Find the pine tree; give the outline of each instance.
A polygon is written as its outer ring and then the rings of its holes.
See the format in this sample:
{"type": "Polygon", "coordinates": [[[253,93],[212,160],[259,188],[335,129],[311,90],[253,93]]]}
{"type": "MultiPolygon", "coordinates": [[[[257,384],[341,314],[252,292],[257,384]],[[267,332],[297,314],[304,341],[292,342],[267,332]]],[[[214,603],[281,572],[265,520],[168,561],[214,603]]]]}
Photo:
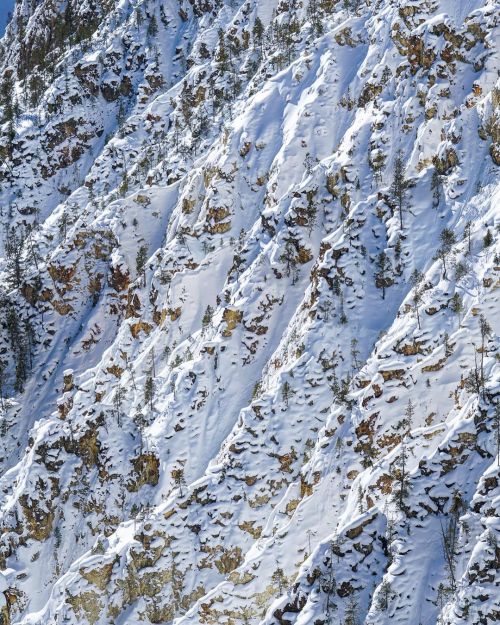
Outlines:
{"type": "Polygon", "coordinates": [[[485,387],[484,364],[484,357],[486,349],[486,339],[491,335],[492,331],[491,327],[489,323],[483,314],[481,314],[479,319],[481,339],[481,352],[480,371],[480,375],[481,385],[483,393],[483,398],[485,401],[485,387]]]}
{"type": "Polygon", "coordinates": [[[323,24],[321,18],[320,8],[319,4],[319,0],[309,0],[309,2],[306,13],[308,18],[312,25],[313,31],[316,36],[323,34],[323,24]]]}
{"type": "Polygon", "coordinates": [[[36,337],[35,336],[35,331],[31,322],[28,318],[24,322],[24,338],[27,350],[27,355],[30,372],[33,367],[33,357],[35,346],[36,337]]]}
{"type": "Polygon", "coordinates": [[[308,231],[310,237],[317,222],[317,215],[318,209],[312,193],[308,193],[308,202],[306,210],[308,231]]]}
{"type": "Polygon", "coordinates": [[[3,108],[4,115],[3,122],[12,122],[15,116],[14,99],[14,82],[12,70],[7,70],[4,74],[0,83],[0,104],[3,108]]]}
{"type": "Polygon", "coordinates": [[[400,260],[402,249],[402,240],[400,235],[399,234],[394,247],[394,251],[396,259],[400,260]]]}
{"type": "Polygon", "coordinates": [[[413,289],[412,300],[414,309],[417,319],[418,324],[418,328],[421,329],[420,319],[419,312],[419,306],[422,300],[422,293],[421,284],[424,276],[419,270],[415,269],[412,273],[410,277],[410,283],[413,289]]]}
{"type": "Polygon", "coordinates": [[[360,5],[362,0],[343,0],[343,4],[345,9],[349,12],[354,11],[352,12],[356,12],[360,5]]]}
{"type": "Polygon", "coordinates": [[[360,625],[359,616],[359,608],[357,599],[351,595],[348,603],[345,609],[344,618],[344,625],[360,625]]]}
{"type": "Polygon", "coordinates": [[[285,574],[283,569],[279,565],[277,561],[276,568],[271,577],[272,583],[277,586],[277,597],[281,596],[286,588],[287,582],[285,574]]]}
{"type": "Polygon", "coordinates": [[[144,17],[140,8],[141,7],[137,7],[135,10],[135,19],[138,30],[140,28],[144,22],[144,17]]]}
{"type": "Polygon", "coordinates": [[[408,457],[404,440],[401,444],[400,452],[393,464],[391,470],[391,474],[395,482],[395,485],[393,489],[393,499],[400,510],[405,511],[406,509],[406,500],[409,494],[409,484],[410,484],[407,467],[407,463],[408,457]]]}
{"type": "Polygon", "coordinates": [[[441,189],[442,187],[441,178],[437,170],[434,169],[431,181],[431,189],[433,197],[433,205],[436,209],[439,205],[441,200],[441,189]]]}
{"type": "Polygon", "coordinates": [[[459,520],[465,508],[463,500],[459,492],[454,491],[450,510],[450,514],[446,523],[444,524],[440,520],[441,530],[441,542],[450,584],[450,589],[453,593],[456,589],[456,568],[457,550],[459,534],[459,520]]]}
{"type": "Polygon", "coordinates": [[[215,59],[218,62],[220,71],[224,74],[230,69],[229,56],[228,49],[226,44],[224,32],[221,27],[218,31],[218,46],[216,54],[215,59]]]}
{"type": "Polygon", "coordinates": [[[22,392],[24,388],[24,384],[27,379],[29,370],[32,364],[32,353],[34,341],[34,333],[29,321],[22,325],[20,325],[17,312],[13,307],[10,307],[7,313],[6,322],[9,339],[14,357],[15,369],[15,376],[14,389],[18,392],[22,392]],[[23,325],[25,330],[23,332],[23,325]]]}
{"type": "Polygon", "coordinates": [[[59,232],[64,241],[65,240],[67,235],[67,227],[69,222],[68,217],[66,213],[63,213],[60,220],[59,221],[58,226],[59,232]]]}
{"type": "Polygon", "coordinates": [[[381,585],[378,591],[377,595],[377,599],[376,606],[379,611],[383,611],[387,610],[389,606],[389,602],[393,595],[392,587],[389,581],[384,580],[381,585]]]}
{"type": "Polygon", "coordinates": [[[6,319],[7,331],[12,350],[15,351],[20,341],[21,335],[19,326],[18,321],[18,316],[14,308],[11,306],[7,312],[6,319]]]}
{"type": "Polygon", "coordinates": [[[459,324],[460,326],[461,320],[461,312],[462,314],[464,308],[462,300],[458,292],[455,292],[450,301],[450,307],[453,312],[458,315],[459,324]]]}
{"type": "MultiPolygon", "coordinates": [[[[361,486],[358,486],[357,497],[357,501],[358,511],[361,515],[364,511],[364,494],[363,490],[361,486]]],[[[370,467],[370,464],[366,465],[370,467]]]]}
{"type": "Polygon", "coordinates": [[[129,182],[127,169],[125,168],[123,172],[121,182],[119,188],[120,193],[122,196],[126,196],[128,192],[129,188],[129,182]]]}
{"type": "Polygon", "coordinates": [[[467,221],[464,228],[464,239],[467,239],[468,250],[467,250],[470,255],[471,249],[471,239],[472,225],[471,221],[467,221]]]}
{"type": "Polygon", "coordinates": [[[151,411],[153,410],[154,388],[154,379],[151,370],[147,372],[144,388],[144,399],[145,403],[149,405],[151,411]]]}
{"type": "Polygon", "coordinates": [[[323,591],[327,595],[326,606],[326,616],[329,617],[331,613],[332,605],[332,597],[335,593],[337,585],[334,575],[333,561],[334,551],[334,545],[333,540],[330,544],[330,553],[328,557],[327,569],[322,579],[321,583],[321,587],[323,591]]]}
{"type": "Polygon", "coordinates": [[[403,212],[406,207],[406,191],[408,187],[408,182],[405,178],[404,173],[404,164],[402,151],[398,150],[395,160],[393,176],[393,180],[390,189],[393,200],[397,205],[400,219],[400,227],[403,231],[403,212]]]}
{"type": "Polygon", "coordinates": [[[413,424],[413,419],[415,412],[415,408],[411,398],[408,401],[405,411],[405,424],[406,434],[410,434],[413,424]]]}
{"type": "Polygon", "coordinates": [[[456,241],[454,233],[449,228],[444,228],[440,235],[440,246],[437,251],[435,257],[434,255],[434,260],[441,260],[443,264],[443,278],[446,279],[447,277],[447,272],[446,259],[456,241]]]}
{"type": "Polygon", "coordinates": [[[457,282],[460,280],[470,272],[470,268],[467,263],[459,261],[455,266],[455,279],[457,282]]]}
{"type": "Polygon", "coordinates": [[[24,266],[23,253],[25,238],[24,230],[21,226],[17,231],[13,227],[8,230],[5,245],[5,250],[7,261],[8,280],[11,286],[17,288],[21,286],[24,274],[24,266]]]}
{"type": "Polygon", "coordinates": [[[477,394],[479,395],[481,391],[481,387],[482,383],[480,375],[480,371],[477,362],[477,355],[475,346],[473,344],[475,364],[474,369],[471,370],[465,379],[465,388],[468,392],[477,394]]]}
{"type": "Polygon", "coordinates": [[[390,268],[391,266],[388,258],[385,252],[383,251],[379,253],[376,262],[376,266],[375,281],[376,287],[382,289],[382,299],[385,299],[385,294],[386,288],[392,284],[392,280],[390,277],[390,268]]]}
{"type": "Polygon", "coordinates": [[[16,360],[15,378],[14,389],[18,392],[23,392],[24,388],[24,384],[28,376],[28,372],[26,358],[26,346],[23,338],[17,347],[16,360]]]}
{"type": "Polygon", "coordinates": [[[486,248],[492,245],[494,238],[493,240],[493,236],[490,230],[488,229],[483,239],[483,244],[484,248],[486,248]]]}
{"type": "Polygon", "coordinates": [[[334,295],[339,296],[341,295],[341,291],[340,282],[339,278],[337,274],[335,274],[332,281],[332,291],[334,295]]]}
{"type": "Polygon", "coordinates": [[[288,381],[285,380],[285,381],[282,387],[282,399],[286,407],[287,409],[289,405],[289,401],[293,393],[293,392],[290,385],[288,381]]]}
{"type": "Polygon", "coordinates": [[[133,386],[134,391],[138,391],[136,386],[134,368],[126,352],[123,352],[123,356],[125,363],[125,367],[129,374],[132,382],[132,388],[133,386]]]}
{"type": "Polygon", "coordinates": [[[145,272],[148,255],[148,248],[145,244],[139,248],[136,257],[136,269],[138,275],[142,276],[143,287],[146,285],[146,272],[145,272]]]}
{"type": "Polygon", "coordinates": [[[204,331],[210,324],[211,324],[213,316],[213,308],[209,305],[208,305],[204,313],[202,320],[202,327],[204,331]]]}
{"type": "Polygon", "coordinates": [[[171,475],[173,479],[175,485],[179,488],[179,492],[181,497],[183,496],[182,487],[186,484],[185,480],[184,471],[183,467],[179,466],[179,467],[175,468],[171,471],[171,475]]]}
{"type": "Polygon", "coordinates": [[[156,18],[157,17],[153,14],[150,19],[149,22],[147,33],[149,37],[156,37],[158,33],[158,26],[156,18]]]}
{"type": "Polygon", "coordinates": [[[261,19],[257,16],[254,24],[252,29],[252,33],[254,38],[254,45],[262,45],[263,38],[265,30],[261,19]]]}
{"type": "Polygon", "coordinates": [[[113,397],[113,404],[115,411],[117,422],[119,427],[121,427],[121,423],[122,403],[124,398],[126,394],[125,389],[119,386],[115,390],[113,397]]]}
{"type": "MultiPolygon", "coordinates": [[[[5,372],[6,366],[4,361],[0,361],[0,407],[4,412],[5,408],[5,404],[4,389],[6,379],[5,372]]],[[[3,420],[2,425],[4,422],[3,420]]]]}
{"type": "Polygon", "coordinates": [[[297,262],[296,253],[295,247],[291,239],[287,239],[285,245],[284,251],[280,256],[280,261],[286,264],[286,275],[290,276],[291,272],[295,270],[297,262]]]}
{"type": "Polygon", "coordinates": [[[359,363],[358,358],[360,351],[358,348],[358,339],[356,338],[352,338],[351,341],[351,356],[353,367],[355,371],[359,370],[359,363]]]}
{"type": "MultiPolygon", "coordinates": [[[[500,467],[500,403],[497,403],[494,408],[493,422],[495,434],[495,438],[497,463],[500,467]]],[[[1,387],[0,389],[0,396],[1,394],[1,387]]]]}

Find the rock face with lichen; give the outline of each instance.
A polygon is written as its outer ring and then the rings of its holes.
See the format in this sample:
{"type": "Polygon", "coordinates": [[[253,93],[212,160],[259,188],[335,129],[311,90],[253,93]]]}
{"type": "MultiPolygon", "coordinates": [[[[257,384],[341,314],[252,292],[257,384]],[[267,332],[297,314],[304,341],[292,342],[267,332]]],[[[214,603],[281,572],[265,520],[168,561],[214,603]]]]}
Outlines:
{"type": "Polygon", "coordinates": [[[407,625],[485,625],[499,620],[499,387],[498,352],[500,93],[497,72],[499,25],[495,1],[295,0],[17,0],[0,51],[0,625],[113,625],[162,623],[180,625],[407,625]]]}

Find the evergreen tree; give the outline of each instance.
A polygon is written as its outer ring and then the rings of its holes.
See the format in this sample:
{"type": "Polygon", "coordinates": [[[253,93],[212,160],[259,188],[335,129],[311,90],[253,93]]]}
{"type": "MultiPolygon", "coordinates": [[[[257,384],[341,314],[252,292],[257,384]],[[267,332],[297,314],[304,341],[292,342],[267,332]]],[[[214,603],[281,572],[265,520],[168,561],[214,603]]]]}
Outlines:
{"type": "Polygon", "coordinates": [[[257,16],[253,25],[252,32],[254,39],[254,45],[262,46],[263,38],[265,30],[261,19],[257,16]]]}
{"type": "Polygon", "coordinates": [[[345,9],[349,12],[356,12],[360,5],[362,0],[343,0],[343,5],[345,9]]]}
{"type": "Polygon", "coordinates": [[[488,229],[483,239],[483,246],[486,248],[492,245],[494,238],[493,240],[493,236],[490,230],[488,229]]]}
{"type": "Polygon", "coordinates": [[[461,322],[461,312],[462,314],[464,308],[462,300],[458,292],[455,292],[453,296],[450,301],[450,307],[453,312],[458,315],[459,322],[459,326],[461,322]]]}
{"type": "Polygon", "coordinates": [[[208,305],[204,313],[202,320],[202,328],[204,332],[208,326],[212,323],[213,311],[214,313],[213,308],[209,305],[208,305]]]}
{"type": "Polygon", "coordinates": [[[156,16],[153,14],[150,19],[149,22],[147,33],[149,37],[156,37],[158,33],[158,26],[156,16]]]}
{"type": "Polygon", "coordinates": [[[434,261],[440,259],[443,264],[443,278],[446,279],[447,277],[447,272],[446,259],[456,241],[454,233],[449,228],[444,228],[440,235],[440,246],[437,251],[434,257],[434,261]]]}
{"type": "Polygon", "coordinates": [[[411,399],[409,399],[407,405],[405,409],[405,426],[406,434],[410,434],[413,424],[413,419],[415,412],[415,408],[413,403],[411,399]]]}
{"type": "Polygon", "coordinates": [[[392,183],[390,189],[393,201],[396,203],[399,213],[401,230],[403,230],[403,212],[406,208],[407,201],[406,200],[406,193],[408,186],[408,182],[405,178],[404,173],[404,164],[402,151],[398,150],[395,160],[392,183]]]}
{"type": "Polygon", "coordinates": [[[409,494],[409,485],[410,483],[408,474],[407,463],[408,457],[405,443],[404,440],[401,444],[400,452],[393,464],[391,471],[391,475],[395,481],[395,485],[393,489],[393,499],[400,510],[405,511],[406,509],[406,500],[409,494]]]}
{"type": "Polygon", "coordinates": [[[285,405],[288,409],[289,403],[289,401],[291,397],[293,392],[290,385],[288,381],[285,380],[285,381],[282,387],[282,399],[285,404],[285,405]]]}
{"type": "Polygon", "coordinates": [[[448,573],[450,585],[450,589],[453,593],[456,589],[456,562],[458,555],[457,551],[459,534],[459,519],[465,508],[461,495],[456,490],[453,495],[449,518],[445,524],[441,523],[441,540],[444,558],[448,573]]]}
{"type": "Polygon", "coordinates": [[[379,253],[376,261],[376,265],[375,280],[376,287],[382,289],[382,298],[385,299],[385,294],[386,288],[392,284],[392,280],[390,276],[390,270],[391,266],[388,258],[385,252],[383,251],[379,253]]]}
{"type": "Polygon", "coordinates": [[[125,389],[119,386],[115,390],[113,397],[113,404],[115,411],[117,422],[119,427],[121,427],[121,423],[122,403],[124,398],[126,394],[125,389]]]}
{"type": "Polygon", "coordinates": [[[378,591],[377,596],[377,610],[384,611],[388,609],[390,600],[393,596],[393,592],[392,587],[389,581],[384,580],[381,585],[378,591]]]}
{"type": "Polygon", "coordinates": [[[138,30],[143,25],[144,21],[144,16],[139,6],[135,10],[135,19],[138,30]]]}
{"type": "Polygon", "coordinates": [[[230,69],[229,58],[229,54],[225,39],[224,31],[221,27],[218,31],[218,46],[217,51],[214,59],[218,62],[220,71],[224,74],[230,69]]]}
{"type": "Polygon", "coordinates": [[[144,400],[146,404],[148,404],[151,411],[153,410],[154,388],[154,380],[151,369],[147,374],[144,386],[144,400]]]}
{"type": "Polygon", "coordinates": [[[348,603],[345,609],[344,618],[344,625],[360,625],[359,614],[359,608],[357,599],[351,595],[348,603]]]}
{"type": "Polygon", "coordinates": [[[24,271],[23,251],[25,239],[24,229],[22,227],[16,230],[13,226],[7,232],[5,244],[5,250],[7,261],[8,280],[11,286],[16,288],[20,287],[23,279],[24,271]]]}
{"type": "Polygon", "coordinates": [[[471,249],[471,239],[472,225],[471,221],[467,221],[464,228],[464,239],[467,239],[468,250],[467,250],[470,255],[471,249]]]}
{"type": "Polygon", "coordinates": [[[458,262],[455,267],[455,279],[457,282],[460,280],[469,273],[470,269],[470,268],[467,264],[467,263],[462,262],[458,262]]]}
{"type": "Polygon", "coordinates": [[[7,331],[12,350],[15,352],[19,343],[21,339],[21,334],[18,321],[18,316],[14,308],[11,306],[7,313],[6,319],[7,331]]]}
{"type": "Polygon", "coordinates": [[[433,206],[436,208],[440,205],[442,188],[441,178],[437,170],[435,168],[432,175],[431,184],[431,189],[433,197],[433,206]]]}
{"type": "Polygon", "coordinates": [[[12,70],[7,70],[4,74],[0,82],[0,105],[2,106],[4,115],[3,118],[3,122],[12,122],[15,116],[14,97],[14,79],[12,70]]]}
{"type": "Polygon", "coordinates": [[[277,597],[281,596],[286,588],[287,582],[285,574],[283,569],[279,565],[277,561],[276,568],[271,577],[271,580],[274,585],[277,586],[277,597]]]}
{"type": "MultiPolygon", "coordinates": [[[[497,461],[497,465],[500,466],[500,403],[497,403],[494,408],[493,422],[495,434],[496,454],[497,461]]],[[[1,387],[0,389],[0,396],[1,394],[1,387]]]]}
{"type": "Polygon", "coordinates": [[[286,265],[286,275],[290,276],[291,272],[295,270],[297,262],[296,253],[295,247],[291,239],[287,239],[285,245],[284,251],[280,256],[280,261],[286,265]]]}
{"type": "Polygon", "coordinates": [[[22,393],[24,389],[24,384],[28,376],[28,373],[26,359],[26,352],[25,347],[23,343],[21,343],[18,348],[17,353],[15,375],[15,380],[14,387],[15,391],[22,393]]]}
{"type": "Polygon", "coordinates": [[[143,287],[146,285],[146,264],[148,257],[148,248],[145,244],[139,248],[136,257],[136,270],[138,275],[142,276],[143,287]]]}
{"type": "Polygon", "coordinates": [[[483,399],[485,399],[485,386],[484,363],[484,357],[486,349],[486,342],[487,338],[491,335],[492,331],[491,327],[489,323],[482,313],[479,320],[481,339],[481,349],[480,372],[480,376],[481,384],[483,392],[483,399]]]}
{"type": "Polygon", "coordinates": [[[119,189],[121,195],[125,197],[128,192],[129,188],[129,182],[127,169],[125,168],[122,175],[122,179],[120,184],[119,189]]]}
{"type": "Polygon", "coordinates": [[[317,221],[317,211],[318,213],[317,205],[315,201],[312,193],[308,193],[308,202],[306,210],[307,219],[308,223],[307,225],[309,234],[311,237],[312,232],[316,225],[317,221]]]}
{"type": "Polygon", "coordinates": [[[27,318],[24,322],[24,338],[27,350],[27,355],[30,372],[33,367],[33,358],[35,342],[35,332],[32,324],[30,320],[27,318]]]}
{"type": "MultiPolygon", "coordinates": [[[[0,407],[4,412],[5,408],[5,403],[4,390],[6,378],[5,371],[6,367],[5,362],[0,360],[0,407]]],[[[5,420],[1,422],[3,426],[3,424],[5,420]]]]}
{"type": "Polygon", "coordinates": [[[328,557],[327,567],[326,571],[321,580],[321,588],[325,593],[327,598],[326,603],[326,616],[329,617],[331,613],[332,605],[332,597],[335,593],[337,585],[334,575],[333,559],[335,546],[334,547],[333,540],[330,544],[330,553],[328,557]]]}
{"type": "Polygon", "coordinates": [[[171,475],[173,479],[175,485],[179,488],[180,496],[183,496],[182,488],[186,483],[184,474],[184,470],[182,466],[178,466],[180,467],[175,468],[171,471],[171,475]]]}
{"type": "Polygon", "coordinates": [[[414,309],[417,319],[419,329],[421,328],[419,312],[419,306],[422,300],[422,292],[421,285],[423,278],[423,274],[419,270],[415,269],[412,273],[410,277],[410,283],[413,289],[412,300],[414,309]]]}
{"type": "Polygon", "coordinates": [[[358,347],[358,343],[359,343],[357,338],[352,338],[351,341],[351,356],[353,368],[354,372],[355,371],[359,370],[360,365],[359,364],[358,358],[360,351],[358,347]]]}
{"type": "Polygon", "coordinates": [[[323,25],[321,17],[320,8],[320,4],[319,0],[309,0],[309,3],[307,7],[307,17],[311,23],[313,31],[316,36],[323,34],[323,25]]]}

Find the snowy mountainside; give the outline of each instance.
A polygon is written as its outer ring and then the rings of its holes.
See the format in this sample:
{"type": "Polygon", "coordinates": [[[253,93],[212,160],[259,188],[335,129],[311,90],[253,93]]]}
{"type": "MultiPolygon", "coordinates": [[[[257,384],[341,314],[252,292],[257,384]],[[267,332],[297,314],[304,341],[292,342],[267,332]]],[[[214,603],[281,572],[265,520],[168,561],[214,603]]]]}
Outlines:
{"type": "Polygon", "coordinates": [[[493,0],[264,1],[258,0],[17,0],[13,18],[0,44],[0,214],[2,219],[0,337],[0,573],[1,622],[22,625],[160,623],[190,624],[488,624],[499,620],[499,443],[498,292],[499,148],[498,8],[493,0]]]}

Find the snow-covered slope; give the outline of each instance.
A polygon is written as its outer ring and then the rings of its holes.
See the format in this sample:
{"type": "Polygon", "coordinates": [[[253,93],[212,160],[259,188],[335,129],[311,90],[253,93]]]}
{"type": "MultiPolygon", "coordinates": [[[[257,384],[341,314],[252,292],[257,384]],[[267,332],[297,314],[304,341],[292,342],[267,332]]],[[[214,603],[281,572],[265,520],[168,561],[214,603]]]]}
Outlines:
{"type": "Polygon", "coordinates": [[[21,625],[173,623],[180,624],[488,624],[500,619],[498,335],[500,157],[498,60],[499,16],[495,0],[346,0],[105,0],[17,0],[14,17],[0,44],[0,213],[1,219],[0,452],[0,608],[3,622],[21,625]]]}

